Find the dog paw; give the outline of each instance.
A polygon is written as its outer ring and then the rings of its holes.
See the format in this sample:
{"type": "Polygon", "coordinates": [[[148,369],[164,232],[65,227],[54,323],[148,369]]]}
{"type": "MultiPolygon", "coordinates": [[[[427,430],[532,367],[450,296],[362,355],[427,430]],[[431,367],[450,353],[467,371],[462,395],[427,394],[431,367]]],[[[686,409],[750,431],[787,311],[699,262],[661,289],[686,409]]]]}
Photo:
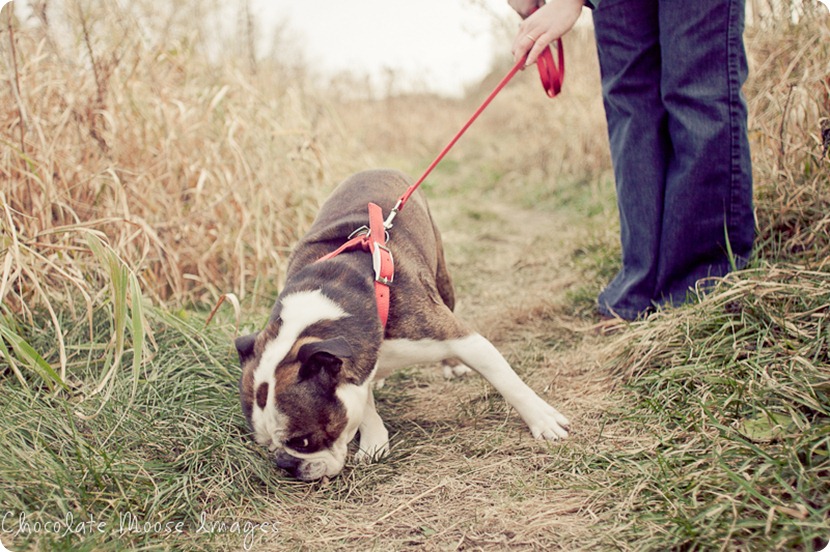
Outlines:
{"type": "Polygon", "coordinates": [[[359,462],[373,462],[385,456],[389,451],[389,438],[388,431],[383,424],[380,418],[375,414],[374,418],[368,418],[360,428],[359,450],[355,454],[355,460],[359,462]]]}
{"type": "Polygon", "coordinates": [[[452,379],[463,376],[472,372],[472,369],[465,365],[460,363],[455,365],[443,364],[443,375],[445,379],[452,379]]]}
{"type": "Polygon", "coordinates": [[[359,462],[370,463],[381,459],[389,453],[389,445],[387,441],[380,445],[367,445],[365,449],[362,443],[359,449],[354,456],[355,461],[359,462]]]}
{"type": "Polygon", "coordinates": [[[374,389],[378,390],[383,388],[385,384],[385,379],[381,378],[383,379],[377,379],[373,380],[372,384],[374,389]]]}
{"type": "Polygon", "coordinates": [[[570,426],[568,419],[547,403],[543,403],[543,405],[538,408],[537,412],[524,418],[528,425],[534,438],[548,440],[557,440],[567,437],[570,426]]]}

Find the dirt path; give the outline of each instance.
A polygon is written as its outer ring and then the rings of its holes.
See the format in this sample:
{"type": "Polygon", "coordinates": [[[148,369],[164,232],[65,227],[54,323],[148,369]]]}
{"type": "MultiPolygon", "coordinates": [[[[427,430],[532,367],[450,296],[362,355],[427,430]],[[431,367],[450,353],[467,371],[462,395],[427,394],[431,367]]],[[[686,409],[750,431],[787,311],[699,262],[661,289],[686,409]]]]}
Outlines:
{"type": "MultiPolygon", "coordinates": [[[[598,350],[604,339],[585,331],[592,321],[569,315],[565,295],[579,281],[571,265],[574,240],[567,221],[536,211],[483,202],[473,206],[449,199],[432,201],[433,212],[443,230],[448,262],[455,279],[460,314],[494,342],[528,384],[570,418],[573,428],[571,439],[553,445],[533,440],[520,418],[481,377],[475,374],[445,382],[438,367],[411,368],[393,376],[377,394],[378,409],[392,435],[392,454],[373,466],[357,466],[317,490],[298,520],[293,538],[310,550],[325,549],[396,550],[415,545],[427,550],[577,549],[592,539],[592,525],[597,515],[582,474],[564,466],[574,466],[579,458],[591,454],[600,431],[600,414],[608,405],[612,380],[600,367],[598,350]]],[[[292,539],[290,527],[281,537],[292,539]]]]}

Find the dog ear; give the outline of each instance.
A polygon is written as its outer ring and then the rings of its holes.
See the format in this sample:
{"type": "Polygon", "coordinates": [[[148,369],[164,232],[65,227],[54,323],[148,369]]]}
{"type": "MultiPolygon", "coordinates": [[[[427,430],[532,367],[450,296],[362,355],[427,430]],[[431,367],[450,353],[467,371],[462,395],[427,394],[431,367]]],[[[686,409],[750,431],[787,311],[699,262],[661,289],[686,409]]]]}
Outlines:
{"type": "Polygon", "coordinates": [[[309,343],[302,346],[298,352],[298,360],[302,363],[298,375],[300,381],[318,377],[325,387],[334,387],[344,359],[352,357],[352,350],[347,340],[341,336],[333,339],[309,343]]]}
{"type": "Polygon", "coordinates": [[[254,333],[236,338],[234,342],[238,353],[241,365],[244,366],[247,361],[253,356],[255,342],[259,332],[254,333]]]}

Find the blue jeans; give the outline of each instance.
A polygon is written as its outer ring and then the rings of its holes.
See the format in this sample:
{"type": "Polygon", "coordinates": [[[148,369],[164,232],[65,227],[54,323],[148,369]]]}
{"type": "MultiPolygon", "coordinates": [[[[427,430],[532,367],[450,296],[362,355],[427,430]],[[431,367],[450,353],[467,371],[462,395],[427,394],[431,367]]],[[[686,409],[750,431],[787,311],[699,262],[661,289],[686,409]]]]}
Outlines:
{"type": "Polygon", "coordinates": [[[723,276],[730,270],[731,260],[743,268],[751,253],[755,229],[752,201],[751,159],[747,135],[747,108],[740,89],[748,74],[743,40],[744,0],[603,0],[593,14],[621,225],[622,269],[598,297],[599,313],[633,319],[659,305],[682,304],[697,281],[710,276],[723,276]]]}

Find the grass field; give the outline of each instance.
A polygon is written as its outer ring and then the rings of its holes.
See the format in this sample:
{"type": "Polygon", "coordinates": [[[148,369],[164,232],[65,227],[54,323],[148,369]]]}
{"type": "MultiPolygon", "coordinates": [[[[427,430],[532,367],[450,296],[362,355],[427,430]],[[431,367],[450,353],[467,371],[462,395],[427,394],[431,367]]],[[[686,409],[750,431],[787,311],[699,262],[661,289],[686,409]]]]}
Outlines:
{"type": "Polygon", "coordinates": [[[573,435],[560,443],[536,442],[504,400],[477,375],[445,382],[438,367],[410,367],[392,376],[376,398],[393,441],[390,456],[370,466],[349,462],[339,478],[310,484],[286,478],[248,437],[235,390],[240,373],[232,338],[262,325],[279,290],[290,246],[308,226],[322,198],[341,179],[363,168],[389,166],[417,176],[509,67],[500,67],[463,101],[420,95],[361,101],[359,92],[344,100],[308,85],[301,71],[272,58],[250,63],[241,38],[217,59],[201,54],[210,29],[188,27],[198,11],[216,7],[207,0],[155,12],[152,3],[78,2],[46,4],[24,23],[0,12],[0,163],[0,541],[10,550],[457,550],[822,550],[830,536],[830,19],[821,6],[803,10],[797,24],[781,16],[758,20],[746,35],[752,73],[744,91],[749,101],[759,238],[755,260],[682,308],[660,312],[605,336],[593,332],[595,295],[618,268],[617,216],[592,36],[576,32],[567,38],[569,72],[563,97],[546,99],[532,73],[517,76],[424,185],[441,229],[463,316],[495,343],[529,385],[572,419],[573,435]],[[225,299],[208,325],[208,312],[225,299]]]}

